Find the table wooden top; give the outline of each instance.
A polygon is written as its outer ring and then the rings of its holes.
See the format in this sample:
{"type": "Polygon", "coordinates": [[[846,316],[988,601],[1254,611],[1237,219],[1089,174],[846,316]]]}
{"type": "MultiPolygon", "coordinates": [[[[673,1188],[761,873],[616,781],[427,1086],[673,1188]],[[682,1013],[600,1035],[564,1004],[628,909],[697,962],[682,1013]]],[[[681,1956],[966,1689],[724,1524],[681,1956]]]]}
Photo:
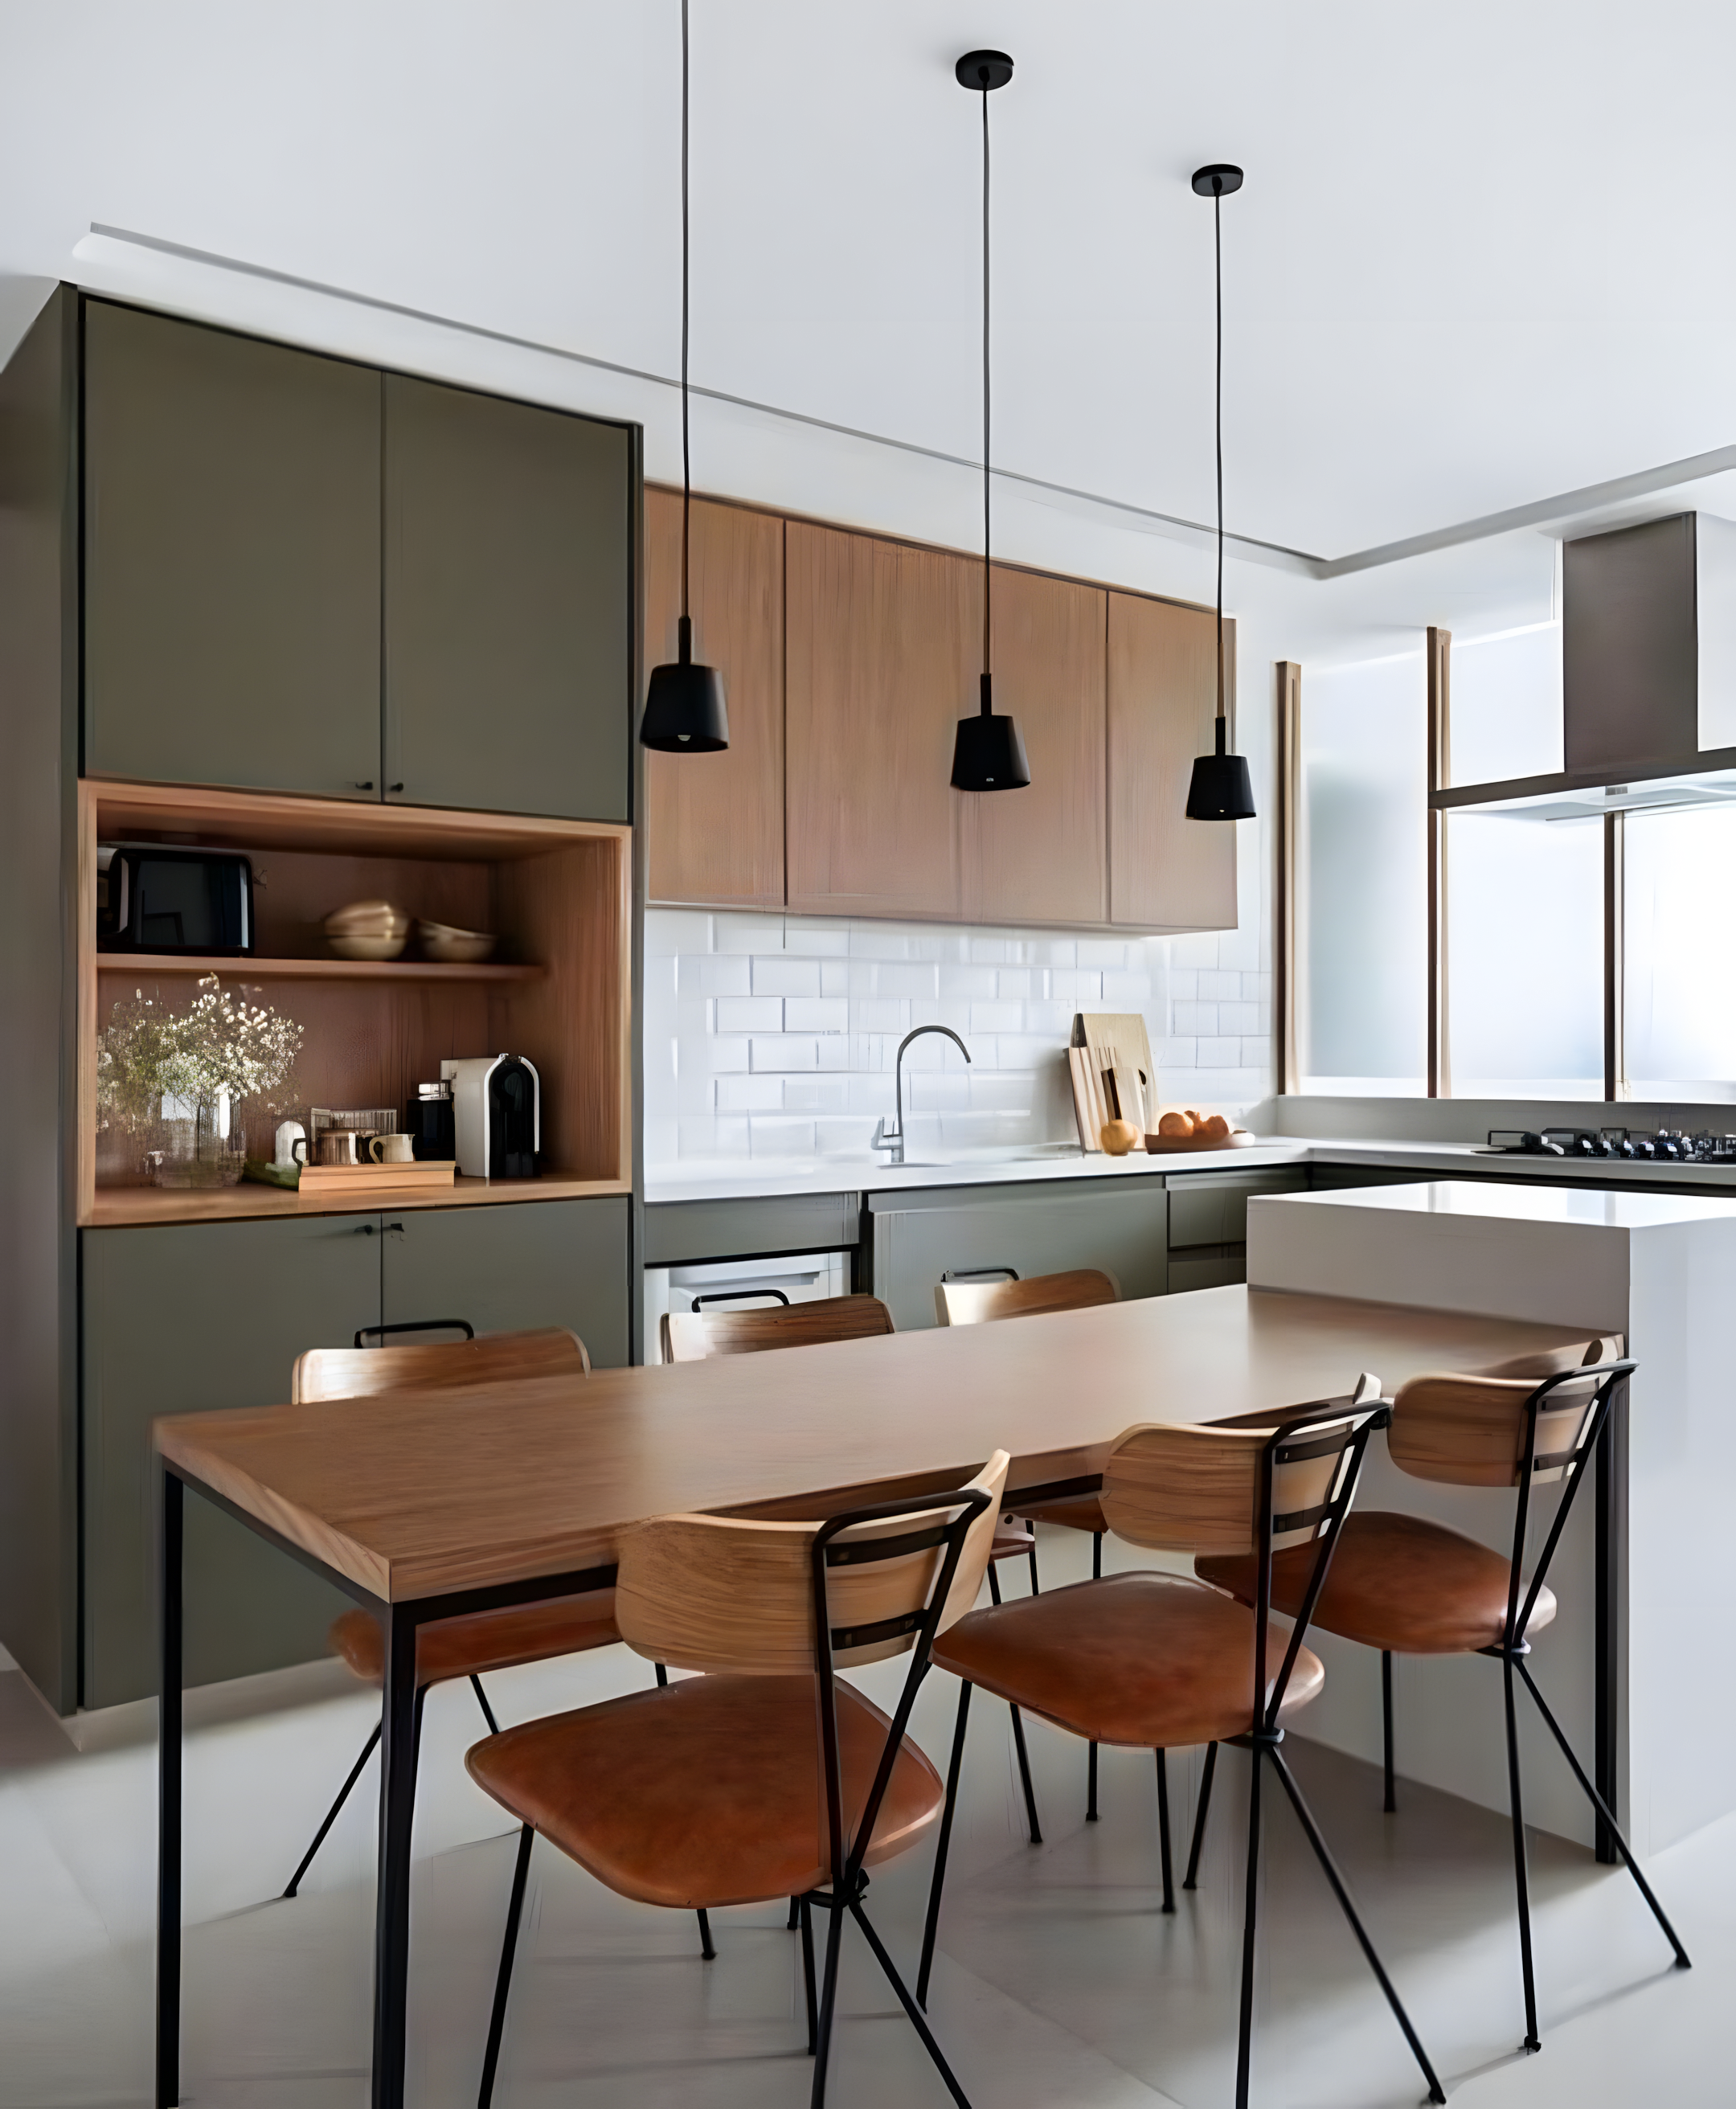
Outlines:
{"type": "Polygon", "coordinates": [[[958,1484],[998,1446],[1014,1456],[1008,1492],[1096,1472],[1118,1435],[1137,1422],[1212,1420],[1342,1394],[1368,1369],[1389,1389],[1424,1370],[1471,1370],[1577,1343],[1585,1336],[1566,1329],[1233,1287],[970,1327],[938,1329],[736,1357],[519,1382],[480,1391],[187,1415],[156,1421],[156,1447],[184,1478],[206,1485],[368,1592],[396,1602],[612,1563],[622,1527],[654,1515],[784,1504],[816,1515],[905,1483],[958,1484]]]}

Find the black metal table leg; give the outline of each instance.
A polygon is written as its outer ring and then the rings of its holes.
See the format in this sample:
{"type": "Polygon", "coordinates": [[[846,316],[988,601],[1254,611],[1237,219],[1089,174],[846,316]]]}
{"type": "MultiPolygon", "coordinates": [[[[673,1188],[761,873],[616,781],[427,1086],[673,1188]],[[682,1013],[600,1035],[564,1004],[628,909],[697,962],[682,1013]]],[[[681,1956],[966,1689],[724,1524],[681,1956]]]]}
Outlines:
{"type": "MultiPolygon", "coordinates": [[[[1611,1811],[1619,1810],[1619,1727],[1620,1562],[1621,1520],[1619,1490],[1625,1479],[1626,1398],[1625,1385],[1621,1387],[1598,1439],[1594,1456],[1594,1701],[1593,1775],[1598,1794],[1611,1811]]],[[[1595,1858],[1602,1864],[1616,1864],[1622,1856],[1611,1827],[1598,1814],[1595,1825],[1595,1858]]]]}
{"type": "Polygon", "coordinates": [[[182,1907],[183,1556],[184,1488],[178,1474],[160,1464],[159,1822],[156,2100],[158,2109],[176,2109],[180,2100],[179,2055],[182,1907]]]}
{"type": "Polygon", "coordinates": [[[416,1620],[409,1607],[393,1605],[385,1618],[380,1836],[376,1916],[372,2102],[374,2109],[403,2109],[405,2086],[410,1861],[417,1754],[416,1620]]]}

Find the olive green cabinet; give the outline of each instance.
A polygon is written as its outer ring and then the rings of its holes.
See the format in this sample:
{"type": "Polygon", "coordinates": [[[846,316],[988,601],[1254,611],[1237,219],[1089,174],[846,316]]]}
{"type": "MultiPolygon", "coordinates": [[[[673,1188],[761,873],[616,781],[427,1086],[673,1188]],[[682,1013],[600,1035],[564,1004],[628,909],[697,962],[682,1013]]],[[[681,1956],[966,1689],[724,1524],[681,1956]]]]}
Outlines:
{"type": "Polygon", "coordinates": [[[623,821],[628,820],[633,454],[626,427],[390,374],[385,377],[385,776],[387,797],[411,803],[623,821]]]}
{"type": "Polygon", "coordinates": [[[358,365],[95,300],[84,302],[85,768],[97,774],[358,798],[376,797],[380,773],[380,375],[358,365]]]}
{"type": "MultiPolygon", "coordinates": [[[[350,1346],[357,1330],[387,1322],[460,1317],[482,1332],[564,1324],[579,1333],[599,1366],[628,1361],[627,1199],[598,1199],[224,1223],[93,1229],[83,1231],[83,1701],[89,1708],[139,1698],[156,1690],[155,1480],[150,1426],[161,1415],[287,1402],[295,1358],[309,1346],[350,1346]]],[[[213,1682],[319,1657],[328,1624],[349,1599],[195,1493],[186,1503],[186,1677],[189,1685],[213,1682]]]]}
{"type": "Polygon", "coordinates": [[[89,298],[84,316],[84,769],[99,775],[617,822],[630,819],[638,440],[635,429],[420,380],[89,298]]]}

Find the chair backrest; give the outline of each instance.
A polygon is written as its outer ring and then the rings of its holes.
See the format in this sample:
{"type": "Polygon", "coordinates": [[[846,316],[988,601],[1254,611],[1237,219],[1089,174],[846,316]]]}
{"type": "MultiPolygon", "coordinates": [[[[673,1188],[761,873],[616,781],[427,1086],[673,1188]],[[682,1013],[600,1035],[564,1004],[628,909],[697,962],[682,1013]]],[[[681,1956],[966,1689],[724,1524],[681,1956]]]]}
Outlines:
{"type": "Polygon", "coordinates": [[[359,1349],[316,1348],[305,1352],[293,1366],[292,1399],[297,1403],[375,1396],[412,1390],[472,1389],[508,1380],[558,1375],[589,1375],[589,1355],[579,1336],[564,1327],[492,1334],[452,1344],[359,1349]]]}
{"type": "Polygon", "coordinates": [[[1526,1451],[1530,1403],[1542,1384],[1558,1377],[1539,1403],[1532,1479],[1539,1485],[1557,1481],[1579,1447],[1585,1422],[1610,1365],[1620,1357],[1619,1339],[1593,1340],[1582,1362],[1544,1356],[1503,1365],[1492,1372],[1424,1374],[1402,1384],[1395,1397],[1387,1449],[1394,1464],[1413,1477],[1456,1485],[1509,1488],[1519,1484],[1526,1451]]]}
{"type": "MultiPolygon", "coordinates": [[[[1259,1547],[1264,1459],[1274,1442],[1274,1425],[1263,1427],[1148,1425],[1130,1429],[1119,1438],[1105,1466],[1101,1499],[1105,1519],[1114,1534],[1148,1548],[1223,1555],[1248,1554],[1259,1547]]],[[[1276,1551],[1317,1538],[1349,1468],[1356,1424],[1349,1400],[1339,1417],[1307,1424],[1274,1452],[1272,1471],[1273,1546],[1276,1551]]]]}
{"type": "MultiPolygon", "coordinates": [[[[816,1522],[781,1523],[706,1515],[673,1515],[631,1526],[621,1538],[614,1608],[622,1636],[634,1650],[653,1660],[692,1670],[770,1675],[813,1674],[818,1654],[813,1567],[816,1540],[832,1526],[816,1522]]],[[[848,1524],[832,1538],[826,1584],[834,1665],[846,1667],[902,1654],[911,1646],[918,1614],[929,1605],[943,1565],[945,1547],[934,1545],[875,1560],[847,1565],[850,1547],[944,1525],[962,1512],[943,1494],[896,1506],[902,1513],[848,1524]],[[865,1637],[848,1642],[839,1636],[866,1630],[865,1637]],[[903,1630],[875,1633],[892,1621],[903,1630]]],[[[989,1499],[969,1524],[936,1630],[943,1630],[973,1606],[986,1568],[1010,1459],[997,1451],[961,1493],[985,1492],[989,1499]]]]}
{"type": "Polygon", "coordinates": [[[739,1354],[890,1334],[894,1330],[889,1311],[879,1299],[865,1294],[794,1303],[785,1308],[665,1314],[660,1328],[663,1356],[666,1362],[689,1362],[720,1355],[739,1354]]]}
{"type": "Polygon", "coordinates": [[[958,1325],[1097,1306],[1120,1300],[1120,1289],[1115,1277],[1105,1270],[1079,1269],[1028,1279],[988,1282],[943,1281],[935,1287],[936,1311],[941,1325],[958,1325]]]}

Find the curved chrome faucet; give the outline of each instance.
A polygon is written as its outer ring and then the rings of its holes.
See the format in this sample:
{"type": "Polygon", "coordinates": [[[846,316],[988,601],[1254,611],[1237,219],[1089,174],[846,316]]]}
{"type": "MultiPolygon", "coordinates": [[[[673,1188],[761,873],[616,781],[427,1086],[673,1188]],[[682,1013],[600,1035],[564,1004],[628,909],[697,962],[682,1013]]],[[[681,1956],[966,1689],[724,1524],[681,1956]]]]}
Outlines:
{"type": "Polygon", "coordinates": [[[936,1023],[915,1027],[902,1040],[895,1059],[896,1114],[894,1128],[888,1130],[882,1115],[870,1146],[891,1149],[890,1165],[896,1166],[904,1163],[905,1136],[902,1109],[902,1066],[906,1049],[917,1038],[929,1033],[943,1034],[954,1042],[969,1064],[972,1059],[962,1039],[953,1029],[936,1023]]]}

